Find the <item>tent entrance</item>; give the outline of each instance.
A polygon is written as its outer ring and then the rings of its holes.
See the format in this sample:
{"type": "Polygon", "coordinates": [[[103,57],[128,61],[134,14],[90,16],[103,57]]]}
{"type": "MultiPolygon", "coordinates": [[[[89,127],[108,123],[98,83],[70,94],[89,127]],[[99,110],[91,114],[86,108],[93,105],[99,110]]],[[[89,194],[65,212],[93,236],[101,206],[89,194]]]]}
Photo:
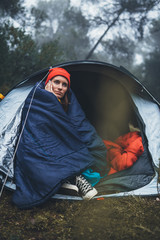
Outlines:
{"type": "Polygon", "coordinates": [[[127,133],[138,129],[141,133],[144,150],[144,152],[139,158],[133,165],[133,166],[127,169],[111,175],[107,176],[100,181],[96,186],[99,193],[102,194],[112,193],[137,189],[146,185],[152,180],[155,173],[152,164],[152,159],[149,152],[148,147],[148,142],[144,132],[144,125],[142,120],[137,111],[134,103],[129,93],[119,81],[100,73],[82,72],[76,72],[75,77],[73,75],[72,88],[76,95],[82,107],[91,123],[93,124],[101,138],[104,139],[114,141],[118,137],[127,133]]]}

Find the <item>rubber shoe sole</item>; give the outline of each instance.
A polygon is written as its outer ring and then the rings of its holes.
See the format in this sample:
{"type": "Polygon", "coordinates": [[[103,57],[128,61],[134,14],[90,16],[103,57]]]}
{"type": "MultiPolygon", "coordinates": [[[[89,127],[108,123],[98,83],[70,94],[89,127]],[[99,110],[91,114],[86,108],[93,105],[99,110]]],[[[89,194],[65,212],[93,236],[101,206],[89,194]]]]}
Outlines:
{"type": "Polygon", "coordinates": [[[79,190],[77,186],[69,183],[63,183],[61,187],[57,193],[59,194],[71,196],[79,196],[78,191],[79,193],[79,190]]]}
{"type": "Polygon", "coordinates": [[[78,192],[79,190],[77,186],[69,183],[65,183],[60,187],[64,188],[76,191],[78,192]]]}
{"type": "Polygon", "coordinates": [[[98,192],[97,191],[94,187],[93,189],[89,191],[83,196],[81,197],[85,200],[89,200],[91,199],[96,195],[97,195],[98,192]]]}

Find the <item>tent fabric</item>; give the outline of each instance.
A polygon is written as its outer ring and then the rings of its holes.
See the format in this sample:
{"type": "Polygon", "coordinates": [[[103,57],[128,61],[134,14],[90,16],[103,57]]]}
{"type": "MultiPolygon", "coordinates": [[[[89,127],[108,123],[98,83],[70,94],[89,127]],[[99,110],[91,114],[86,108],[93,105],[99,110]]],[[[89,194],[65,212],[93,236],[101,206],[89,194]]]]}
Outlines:
{"type": "Polygon", "coordinates": [[[10,92],[7,95],[0,104],[0,157],[0,172],[5,173],[3,174],[8,174],[9,178],[13,179],[14,175],[14,162],[13,155],[14,157],[15,148],[19,133],[19,129],[21,121],[22,110],[24,103],[25,100],[27,96],[33,87],[33,85],[29,85],[31,86],[24,86],[18,87],[14,89],[10,92]]]}
{"type": "MultiPolygon", "coordinates": [[[[98,199],[114,197],[118,197],[137,196],[141,196],[146,197],[151,196],[155,196],[159,195],[159,190],[160,188],[159,183],[157,186],[157,179],[158,175],[156,174],[150,181],[148,184],[148,178],[145,185],[141,186],[137,185],[137,188],[133,190],[131,190],[127,188],[124,190],[125,189],[120,189],[119,193],[115,191],[113,194],[113,188],[111,192],[108,192],[106,195],[106,192],[104,192],[94,197],[94,199],[98,199]]],[[[61,194],[57,194],[51,197],[54,199],[63,199],[72,200],[84,200],[80,197],[74,196],[67,196],[61,194]]],[[[124,184],[127,180],[128,179],[124,176],[122,176],[117,179],[118,180],[120,180],[116,182],[120,184],[118,185],[121,186],[122,181],[124,184]]],[[[105,186],[105,188],[114,184],[111,178],[108,182],[107,186],[105,186]]],[[[140,177],[137,175],[136,176],[140,182],[142,180],[144,183],[144,180],[141,175],[140,177]]],[[[127,178],[129,179],[132,186],[132,180],[131,176],[127,178]]],[[[135,179],[136,181],[136,178],[135,179]]]]}
{"type": "Polygon", "coordinates": [[[155,171],[153,167],[152,158],[150,153],[148,149],[148,142],[145,134],[143,130],[143,124],[140,120],[139,123],[139,127],[141,134],[144,151],[141,156],[139,156],[136,162],[131,167],[118,172],[107,176],[102,179],[101,179],[100,183],[98,183],[96,187],[97,187],[99,194],[103,194],[106,193],[106,194],[122,192],[126,192],[141,188],[142,187],[150,183],[151,182],[155,175],[155,171]]]}
{"type": "Polygon", "coordinates": [[[91,166],[95,166],[100,172],[105,170],[106,164],[105,160],[106,154],[106,149],[104,144],[100,137],[97,134],[94,127],[90,124],[80,106],[73,92],[70,89],[69,100],[70,104],[67,113],[64,111],[62,106],[54,94],[49,92],[44,89],[44,82],[39,85],[36,85],[27,98],[23,109],[22,118],[22,126],[23,131],[21,136],[16,155],[16,161],[15,176],[17,188],[13,196],[13,201],[19,208],[28,208],[44,202],[48,198],[57,192],[61,185],[64,181],[81,173],[85,169],[91,166]],[[23,128],[23,123],[25,123],[25,127],[23,128]],[[27,116],[28,110],[29,108],[29,114],[27,116]]]}
{"type": "Polygon", "coordinates": [[[159,168],[160,160],[160,110],[159,106],[155,103],[154,103],[149,100],[147,100],[133,94],[132,96],[133,100],[141,117],[145,125],[144,130],[145,133],[148,140],[148,148],[153,159],[153,162],[156,167],[159,168]]]}

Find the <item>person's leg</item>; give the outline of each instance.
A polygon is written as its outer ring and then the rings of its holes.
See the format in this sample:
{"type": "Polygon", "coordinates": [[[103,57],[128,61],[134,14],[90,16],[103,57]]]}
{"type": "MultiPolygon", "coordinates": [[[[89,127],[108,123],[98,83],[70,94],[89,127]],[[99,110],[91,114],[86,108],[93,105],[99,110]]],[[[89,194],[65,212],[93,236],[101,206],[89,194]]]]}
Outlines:
{"type": "Polygon", "coordinates": [[[78,187],[80,195],[81,195],[84,200],[89,200],[91,199],[98,193],[96,189],[93,187],[92,186],[85,178],[84,176],[80,175],[78,176],[76,176],[76,186],[78,187]]]}
{"type": "Polygon", "coordinates": [[[84,176],[80,175],[75,177],[71,179],[70,179],[64,183],[62,185],[58,193],[68,195],[77,196],[78,194],[85,200],[89,200],[91,199],[98,193],[96,189],[88,182],[84,176]]]}
{"type": "Polygon", "coordinates": [[[58,192],[59,194],[68,195],[74,196],[78,196],[79,189],[78,188],[75,183],[75,180],[69,180],[71,181],[67,181],[64,183],[62,185],[58,192]]]}

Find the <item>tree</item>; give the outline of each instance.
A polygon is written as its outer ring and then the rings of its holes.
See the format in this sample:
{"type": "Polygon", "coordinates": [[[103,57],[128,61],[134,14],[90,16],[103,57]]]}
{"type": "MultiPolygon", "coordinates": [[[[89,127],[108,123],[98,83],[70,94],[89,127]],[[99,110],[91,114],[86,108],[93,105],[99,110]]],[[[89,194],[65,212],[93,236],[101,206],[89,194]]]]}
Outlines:
{"type": "Polygon", "coordinates": [[[61,48],[66,56],[66,60],[73,60],[84,59],[84,57],[87,51],[90,46],[90,41],[88,36],[89,24],[88,22],[82,14],[81,10],[79,8],[78,10],[72,7],[73,8],[71,8],[65,12],[63,20],[60,22],[60,26],[57,31],[57,34],[61,48]]]}
{"type": "MultiPolygon", "coordinates": [[[[60,61],[62,53],[59,50],[57,41],[53,41],[51,44],[45,43],[39,47],[33,39],[31,35],[26,33],[24,26],[18,28],[14,26],[14,22],[12,22],[12,18],[9,22],[8,17],[5,18],[3,17],[0,19],[2,23],[0,27],[0,57],[1,55],[0,62],[0,74],[1,78],[0,79],[1,91],[6,92],[14,85],[29,75],[38,70],[52,65],[60,61]]],[[[14,5],[15,9],[17,9],[13,12],[19,14],[18,9],[22,9],[19,5],[20,1],[15,1],[16,4],[14,5]]],[[[4,13],[3,16],[5,16],[5,11],[6,7],[1,3],[1,9],[4,13]]],[[[12,12],[7,8],[6,13],[12,12]]],[[[22,19],[16,19],[21,22],[22,19]]],[[[15,20],[17,15],[14,15],[15,20]]],[[[7,6],[12,8],[13,6],[8,6],[7,6]]]]}
{"type": "Polygon", "coordinates": [[[118,36],[114,39],[111,39],[107,41],[102,41],[101,44],[103,51],[97,51],[95,54],[93,53],[92,57],[95,59],[102,61],[104,61],[118,66],[122,65],[126,68],[131,70],[132,69],[135,56],[134,55],[134,51],[136,47],[136,45],[134,41],[128,38],[128,36],[124,37],[118,36]]]}
{"type": "MultiPolygon", "coordinates": [[[[109,3],[105,3],[101,8],[101,14],[98,16],[96,16],[91,20],[94,21],[98,27],[103,26],[105,25],[106,27],[105,31],[103,33],[98,39],[92,48],[86,56],[86,60],[90,58],[97,47],[101,42],[110,30],[119,32],[121,35],[125,32],[124,30],[128,31],[129,34],[138,39],[138,40],[143,39],[145,28],[146,30],[146,25],[149,25],[151,21],[149,17],[149,15],[155,8],[160,7],[160,1],[158,0],[147,0],[149,1],[141,0],[131,0],[133,1],[125,0],[120,0],[116,1],[114,0],[109,3]],[[128,30],[128,29],[130,29],[130,34],[128,30]]],[[[97,2],[100,3],[100,1],[97,2]]]]}
{"type": "Polygon", "coordinates": [[[11,33],[10,35],[11,31],[13,34],[13,23],[11,23],[12,19],[16,19],[24,10],[24,9],[21,5],[22,1],[20,0],[1,0],[0,5],[0,24],[1,22],[0,31],[0,57],[1,55],[0,62],[0,74],[1,78],[0,79],[0,83],[2,90],[6,90],[8,89],[5,85],[5,81],[10,82],[10,78],[12,70],[12,66],[11,61],[12,57],[11,56],[11,52],[14,48],[13,43],[13,37],[11,33]]]}
{"type": "Polygon", "coordinates": [[[22,6],[23,1],[21,0],[1,0],[0,3],[0,13],[1,17],[6,17],[11,16],[9,17],[14,18],[16,17],[20,14],[24,13],[24,8],[22,6]]]}
{"type": "Polygon", "coordinates": [[[143,41],[143,45],[144,45],[148,46],[146,48],[148,49],[141,50],[143,55],[143,58],[144,60],[142,64],[136,68],[136,72],[140,71],[139,70],[140,67],[142,70],[141,78],[143,83],[160,102],[160,95],[159,97],[160,87],[160,81],[159,83],[160,75],[160,70],[159,72],[160,66],[160,60],[159,62],[160,56],[160,44],[159,40],[160,36],[160,18],[156,20],[153,20],[150,26],[148,37],[143,41]]]}
{"type": "Polygon", "coordinates": [[[98,38],[89,52],[86,56],[86,60],[90,58],[103,60],[119,66],[122,65],[132,72],[135,76],[139,77],[140,81],[160,100],[159,93],[160,88],[159,79],[159,67],[160,67],[158,59],[160,58],[159,40],[160,34],[160,22],[157,18],[159,17],[158,13],[160,9],[160,1],[154,0],[150,0],[146,1],[142,0],[132,0],[134,1],[124,0],[112,1],[102,4],[101,1],[90,0],[91,4],[97,6],[96,14],[93,16],[88,16],[93,23],[95,28],[105,27],[105,31],[98,38]],[[136,62],[136,56],[137,52],[143,58],[143,62],[137,66],[136,62]],[[101,45],[101,49],[97,47],[101,45]]]}
{"type": "Polygon", "coordinates": [[[0,73],[1,77],[0,80],[0,84],[5,86],[5,88],[9,88],[23,79],[34,72],[40,70],[38,69],[44,68],[50,66],[55,63],[59,62],[61,58],[61,53],[58,49],[58,42],[52,42],[52,44],[43,44],[40,49],[33,40],[31,36],[26,34],[23,30],[14,28],[14,25],[6,25],[5,28],[0,28],[0,43],[2,44],[0,50],[1,57],[0,60],[1,66],[0,73]]]}
{"type": "Polygon", "coordinates": [[[34,27],[35,34],[35,38],[38,44],[43,44],[43,42],[47,42],[52,41],[56,39],[56,34],[55,34],[60,26],[60,22],[63,21],[64,14],[65,10],[69,8],[70,1],[68,0],[62,2],[62,0],[51,0],[49,1],[39,0],[37,6],[32,8],[31,12],[35,22],[34,27]]]}
{"type": "Polygon", "coordinates": [[[41,45],[45,42],[51,42],[57,40],[59,44],[59,47],[63,53],[63,61],[71,60],[75,60],[81,58],[83,59],[86,53],[86,52],[90,45],[89,37],[87,35],[89,27],[89,23],[82,14],[81,10],[74,7],[70,5],[70,1],[68,0],[67,1],[57,0],[47,2],[41,0],[36,7],[32,9],[32,13],[35,18],[35,38],[38,44],[41,45]]]}

